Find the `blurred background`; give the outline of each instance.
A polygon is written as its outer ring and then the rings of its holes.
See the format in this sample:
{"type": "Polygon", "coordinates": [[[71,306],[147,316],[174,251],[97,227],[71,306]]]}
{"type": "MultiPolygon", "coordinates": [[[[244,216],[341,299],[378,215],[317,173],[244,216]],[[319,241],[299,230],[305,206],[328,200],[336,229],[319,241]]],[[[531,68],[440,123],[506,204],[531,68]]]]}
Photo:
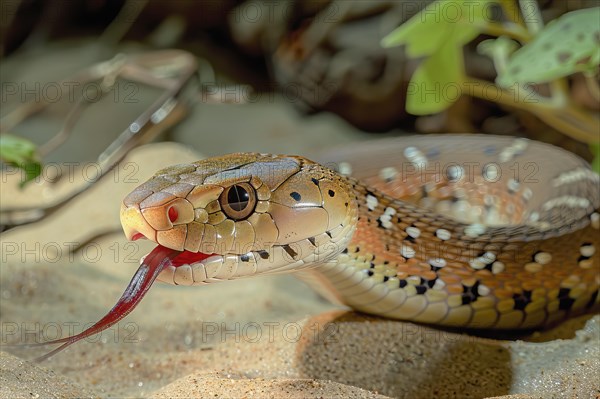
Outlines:
{"type": "MultiPolygon", "coordinates": [[[[41,145],[58,131],[75,102],[66,85],[59,83],[86,67],[111,59],[116,55],[175,48],[190,52],[198,61],[195,92],[188,98],[189,108],[184,120],[159,135],[158,140],[175,140],[191,146],[207,156],[234,151],[292,152],[306,154],[326,146],[405,132],[479,132],[525,136],[558,145],[591,159],[588,147],[560,133],[528,113],[486,101],[464,96],[446,111],[432,116],[408,115],[404,108],[408,82],[419,61],[407,58],[402,47],[383,48],[380,44],[382,38],[422,9],[430,1],[292,1],[276,0],[254,1],[212,1],[91,0],[81,1],[59,0],[2,0],[1,49],[2,115],[27,101],[49,100],[51,106],[9,131],[41,145]]],[[[93,93],[87,95],[90,104],[72,126],[72,134],[60,148],[46,155],[44,161],[91,160],[126,128],[162,91],[158,88],[136,82],[131,86],[119,81],[118,90],[97,101],[93,93]]],[[[495,72],[491,59],[474,51],[482,36],[465,47],[465,65],[469,74],[481,79],[493,80],[495,72]]],[[[550,20],[566,12],[596,5],[595,1],[573,0],[543,0],[539,2],[544,20],[550,20]]],[[[583,103],[597,105],[580,90],[574,95],[583,103]]]]}

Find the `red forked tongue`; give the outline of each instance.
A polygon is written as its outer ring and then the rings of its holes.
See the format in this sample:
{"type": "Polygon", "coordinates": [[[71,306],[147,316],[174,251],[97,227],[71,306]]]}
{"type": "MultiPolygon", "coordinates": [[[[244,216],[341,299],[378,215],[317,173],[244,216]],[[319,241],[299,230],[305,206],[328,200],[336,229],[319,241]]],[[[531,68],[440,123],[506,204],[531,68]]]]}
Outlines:
{"type": "Polygon", "coordinates": [[[155,280],[163,269],[172,264],[172,260],[182,252],[159,245],[148,254],[132,278],[129,284],[118,301],[108,313],[103,318],[87,329],[80,333],[72,336],[47,342],[28,345],[34,346],[63,343],[61,346],[42,356],[35,359],[38,362],[45,360],[74,343],[109,328],[130,313],[138,304],[145,295],[155,280]]]}

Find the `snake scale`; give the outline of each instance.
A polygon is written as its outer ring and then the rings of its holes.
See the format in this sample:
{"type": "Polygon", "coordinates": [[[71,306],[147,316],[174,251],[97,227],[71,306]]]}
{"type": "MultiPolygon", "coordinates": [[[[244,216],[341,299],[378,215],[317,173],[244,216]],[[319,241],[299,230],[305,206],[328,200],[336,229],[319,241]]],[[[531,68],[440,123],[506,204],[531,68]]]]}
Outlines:
{"type": "Polygon", "coordinates": [[[170,167],[160,171],[124,199],[121,211],[122,224],[128,239],[148,238],[163,247],[177,251],[171,264],[159,273],[158,279],[171,284],[199,285],[269,274],[295,272],[327,297],[363,312],[387,317],[431,324],[472,328],[523,329],[548,325],[595,307],[600,300],[598,290],[600,285],[599,178],[581,158],[555,147],[525,139],[484,135],[427,135],[366,144],[329,157],[325,166],[298,156],[240,153],[170,167]]]}

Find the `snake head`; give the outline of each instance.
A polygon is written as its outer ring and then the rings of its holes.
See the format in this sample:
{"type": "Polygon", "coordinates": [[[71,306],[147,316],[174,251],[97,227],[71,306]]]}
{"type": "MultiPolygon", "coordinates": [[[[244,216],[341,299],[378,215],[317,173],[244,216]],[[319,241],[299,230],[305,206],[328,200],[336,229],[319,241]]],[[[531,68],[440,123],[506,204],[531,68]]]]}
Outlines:
{"type": "Polygon", "coordinates": [[[172,284],[193,285],[275,272],[292,271],[330,261],[344,249],[354,230],[357,216],[356,204],[347,181],[328,169],[302,157],[241,153],[164,168],[124,198],[121,209],[121,222],[128,240],[146,238],[160,245],[181,252],[173,261],[173,266],[164,271],[158,279],[172,284]]]}

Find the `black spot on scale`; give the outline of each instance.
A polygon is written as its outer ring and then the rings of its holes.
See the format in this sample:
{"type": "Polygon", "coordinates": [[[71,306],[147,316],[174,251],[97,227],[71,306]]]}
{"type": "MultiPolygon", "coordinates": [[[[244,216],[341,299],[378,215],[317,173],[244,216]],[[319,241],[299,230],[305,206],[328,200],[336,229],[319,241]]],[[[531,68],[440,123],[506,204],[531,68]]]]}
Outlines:
{"type": "Polygon", "coordinates": [[[282,248],[293,258],[296,259],[294,258],[298,255],[297,252],[288,245],[284,245],[282,248]]]}
{"type": "Polygon", "coordinates": [[[294,192],[290,193],[290,196],[296,201],[300,201],[301,199],[301,195],[297,192],[294,192]]]}
{"type": "Polygon", "coordinates": [[[417,285],[416,287],[415,285],[416,291],[416,293],[421,295],[425,293],[427,291],[428,287],[423,285],[417,285]]]}
{"type": "Polygon", "coordinates": [[[319,180],[318,180],[315,178],[311,178],[311,180],[314,184],[318,186],[319,184],[319,180]]]}
{"type": "Polygon", "coordinates": [[[471,286],[467,286],[463,284],[462,304],[464,305],[469,304],[477,300],[479,296],[480,296],[478,292],[478,288],[480,284],[480,280],[478,280],[471,286]]]}
{"type": "MultiPolygon", "coordinates": [[[[377,195],[373,192],[367,189],[366,191],[365,189],[366,193],[365,197],[369,195],[377,198],[377,195]]],[[[358,197],[355,198],[358,200],[358,197]]]]}
{"type": "Polygon", "coordinates": [[[249,262],[249,256],[247,255],[241,255],[240,258],[241,261],[244,262],[249,262]]]}
{"type": "Polygon", "coordinates": [[[406,280],[402,279],[400,279],[399,282],[399,288],[403,288],[408,284],[406,280]]]}
{"type": "Polygon", "coordinates": [[[575,299],[568,297],[564,297],[566,298],[561,298],[559,301],[559,310],[566,310],[564,311],[570,310],[573,305],[573,304],[575,301],[575,299]]]}
{"type": "Polygon", "coordinates": [[[471,303],[473,300],[472,296],[469,294],[462,294],[462,298],[461,296],[462,301],[462,305],[466,305],[471,303]]]}
{"type": "MultiPolygon", "coordinates": [[[[383,282],[387,282],[389,279],[389,277],[388,276],[384,276],[383,281],[383,282]]],[[[597,295],[597,292],[596,293],[597,295]]]]}
{"type": "Polygon", "coordinates": [[[268,252],[264,250],[259,250],[261,251],[258,251],[259,256],[263,259],[267,259],[269,258],[269,254],[268,252]]]}
{"type": "Polygon", "coordinates": [[[348,248],[344,248],[346,249],[343,249],[342,254],[347,254],[348,252],[348,248]]]}
{"type": "Polygon", "coordinates": [[[513,294],[513,299],[515,303],[514,305],[514,309],[517,310],[524,310],[526,306],[530,303],[531,303],[531,295],[532,291],[526,290],[524,290],[523,293],[519,294],[513,294]]]}
{"type": "Polygon", "coordinates": [[[366,270],[368,271],[366,272],[368,276],[372,276],[374,275],[374,271],[369,269],[370,270],[366,270]]]}
{"type": "MultiPolygon", "coordinates": [[[[316,242],[315,237],[309,237],[308,240],[312,245],[316,247],[316,242]]],[[[347,249],[344,250],[347,252],[347,249]]]]}
{"type": "Polygon", "coordinates": [[[437,277],[430,280],[427,280],[427,285],[429,288],[433,288],[433,286],[434,286],[437,279],[437,277]]]}
{"type": "Polygon", "coordinates": [[[597,289],[591,296],[589,301],[586,305],[586,308],[591,308],[595,303],[597,299],[599,292],[597,289]]]}
{"type": "Polygon", "coordinates": [[[334,197],[335,196],[335,192],[334,191],[330,189],[329,191],[328,189],[328,194],[330,197],[334,197]]]}
{"type": "Polygon", "coordinates": [[[560,288],[559,292],[557,297],[560,299],[561,298],[569,296],[570,290],[569,288],[560,288]]]}

